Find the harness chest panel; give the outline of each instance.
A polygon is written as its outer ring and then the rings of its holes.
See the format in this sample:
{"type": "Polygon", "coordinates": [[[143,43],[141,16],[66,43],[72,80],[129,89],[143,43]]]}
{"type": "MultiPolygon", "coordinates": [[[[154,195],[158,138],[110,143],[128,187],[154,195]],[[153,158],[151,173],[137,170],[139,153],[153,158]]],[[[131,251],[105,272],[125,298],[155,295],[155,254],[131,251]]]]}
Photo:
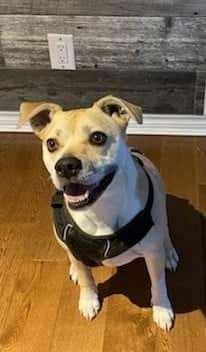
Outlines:
{"type": "Polygon", "coordinates": [[[147,202],[145,208],[138,213],[129,223],[110,235],[100,236],[96,237],[88,234],[81,230],[74,221],[65,205],[63,193],[58,191],[53,195],[52,202],[53,215],[54,223],[57,235],[61,241],[68,246],[69,249],[75,258],[88,266],[97,266],[102,265],[102,262],[106,259],[112,258],[119,255],[127,250],[144,238],[154,224],[152,219],[151,212],[154,195],[152,182],[141,160],[133,153],[133,157],[138,161],[145,171],[149,185],[149,189],[147,202]]]}

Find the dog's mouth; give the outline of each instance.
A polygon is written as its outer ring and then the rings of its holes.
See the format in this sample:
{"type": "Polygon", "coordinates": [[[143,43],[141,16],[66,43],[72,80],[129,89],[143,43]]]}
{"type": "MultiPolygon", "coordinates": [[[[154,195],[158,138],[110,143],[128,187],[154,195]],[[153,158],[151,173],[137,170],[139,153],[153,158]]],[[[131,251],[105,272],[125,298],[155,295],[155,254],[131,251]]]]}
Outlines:
{"type": "Polygon", "coordinates": [[[64,188],[64,192],[67,196],[67,199],[69,207],[73,209],[78,209],[88,205],[90,205],[96,201],[101,195],[109,185],[112,181],[116,173],[117,168],[115,168],[111,171],[110,169],[110,172],[105,176],[97,183],[87,185],[87,184],[75,182],[71,182],[65,185],[64,188]]]}

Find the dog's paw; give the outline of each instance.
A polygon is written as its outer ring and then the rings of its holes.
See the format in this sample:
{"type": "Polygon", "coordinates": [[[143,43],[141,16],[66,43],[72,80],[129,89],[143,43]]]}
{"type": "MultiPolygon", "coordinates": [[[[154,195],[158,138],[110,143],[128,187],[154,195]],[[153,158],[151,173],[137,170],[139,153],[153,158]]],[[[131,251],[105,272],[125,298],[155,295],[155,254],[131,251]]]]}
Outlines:
{"type": "Polygon", "coordinates": [[[155,305],[153,307],[153,319],[159,327],[165,330],[170,330],[173,324],[174,319],[174,315],[173,311],[171,307],[168,307],[168,308],[155,305]]]}
{"type": "Polygon", "coordinates": [[[71,264],[69,270],[69,276],[70,280],[72,280],[76,286],[77,283],[78,285],[78,271],[73,264],[71,264]]]}
{"type": "Polygon", "coordinates": [[[91,320],[96,316],[100,308],[100,304],[97,293],[93,290],[88,288],[83,288],[80,293],[79,308],[80,312],[86,319],[91,320]]]}
{"type": "Polygon", "coordinates": [[[177,253],[174,247],[172,246],[170,246],[170,247],[166,249],[166,268],[170,270],[171,271],[175,271],[177,267],[179,260],[178,254],[177,253]]]}

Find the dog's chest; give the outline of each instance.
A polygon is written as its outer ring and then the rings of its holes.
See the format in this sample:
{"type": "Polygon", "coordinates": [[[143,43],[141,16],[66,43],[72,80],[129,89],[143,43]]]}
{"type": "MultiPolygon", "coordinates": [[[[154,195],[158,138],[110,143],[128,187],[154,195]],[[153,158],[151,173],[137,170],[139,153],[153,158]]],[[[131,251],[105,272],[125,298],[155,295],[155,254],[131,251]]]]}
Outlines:
{"type": "Polygon", "coordinates": [[[124,188],[124,184],[121,188],[118,184],[116,188],[113,185],[113,189],[108,189],[101,198],[101,201],[98,201],[88,209],[84,210],[78,212],[70,210],[71,215],[80,228],[89,234],[96,236],[107,235],[113,233],[117,228],[117,227],[122,225],[123,217],[125,214],[124,202],[126,190],[124,188]]]}

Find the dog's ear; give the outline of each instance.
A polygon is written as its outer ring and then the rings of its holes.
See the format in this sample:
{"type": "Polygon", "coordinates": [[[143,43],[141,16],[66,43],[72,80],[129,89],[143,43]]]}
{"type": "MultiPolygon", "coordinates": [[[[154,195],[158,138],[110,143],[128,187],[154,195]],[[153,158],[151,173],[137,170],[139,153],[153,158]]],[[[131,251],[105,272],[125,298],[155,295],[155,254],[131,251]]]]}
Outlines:
{"type": "Polygon", "coordinates": [[[93,104],[96,106],[100,108],[103,112],[113,117],[120,119],[123,122],[126,126],[130,118],[134,118],[137,122],[141,124],[142,122],[142,110],[140,106],[137,106],[124,100],[120,98],[114,97],[110,95],[102,98],[93,104]]]}
{"type": "Polygon", "coordinates": [[[43,102],[25,102],[20,105],[20,115],[17,127],[19,127],[25,123],[29,121],[34,132],[37,136],[41,137],[41,133],[46,126],[50,123],[54,115],[57,111],[62,111],[62,109],[58,104],[43,102]]]}

